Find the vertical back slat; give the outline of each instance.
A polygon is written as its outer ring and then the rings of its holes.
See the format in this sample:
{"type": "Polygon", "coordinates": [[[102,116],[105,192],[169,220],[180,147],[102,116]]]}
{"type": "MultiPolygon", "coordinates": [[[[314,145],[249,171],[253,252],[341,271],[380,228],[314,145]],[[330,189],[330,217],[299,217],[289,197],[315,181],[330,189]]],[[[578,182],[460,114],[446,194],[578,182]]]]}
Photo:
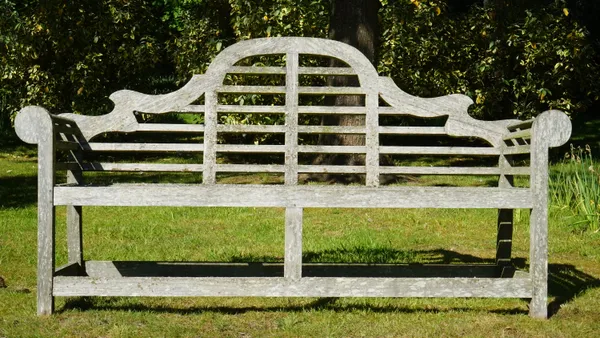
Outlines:
{"type": "Polygon", "coordinates": [[[216,91],[207,91],[205,94],[205,121],[204,142],[203,165],[204,163],[203,180],[203,184],[216,184],[216,154],[217,132],[217,125],[218,121],[217,110],[217,95],[216,91]]]}
{"type": "Polygon", "coordinates": [[[379,100],[377,91],[370,89],[365,99],[365,103],[367,111],[366,118],[366,135],[365,144],[367,149],[365,163],[367,169],[366,180],[366,186],[378,186],[380,182],[379,179],[379,135],[378,133],[379,129],[378,106],[379,100]]]}
{"type": "Polygon", "coordinates": [[[298,183],[298,69],[299,57],[298,53],[287,53],[286,58],[286,113],[285,122],[286,126],[285,139],[286,148],[285,159],[285,185],[294,185],[298,183]]]}

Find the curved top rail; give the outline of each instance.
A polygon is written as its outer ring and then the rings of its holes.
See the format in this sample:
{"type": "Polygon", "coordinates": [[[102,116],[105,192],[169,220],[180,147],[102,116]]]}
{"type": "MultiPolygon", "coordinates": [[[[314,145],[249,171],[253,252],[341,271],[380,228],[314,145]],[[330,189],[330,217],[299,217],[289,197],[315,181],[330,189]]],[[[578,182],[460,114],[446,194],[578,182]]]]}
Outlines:
{"type": "Polygon", "coordinates": [[[277,38],[263,38],[241,41],[226,48],[220,53],[215,58],[207,70],[206,75],[208,76],[223,77],[229,68],[239,61],[252,56],[295,53],[330,57],[339,60],[348,64],[359,78],[360,83],[362,88],[376,88],[377,84],[378,74],[375,68],[369,60],[359,50],[354,47],[339,41],[318,38],[298,37],[281,37],[277,38]]]}
{"type": "Polygon", "coordinates": [[[102,116],[85,116],[73,114],[61,114],[75,121],[81,130],[83,136],[89,140],[95,136],[107,132],[133,132],[138,130],[139,125],[134,115],[134,111],[153,113],[181,110],[196,100],[207,92],[212,92],[222,85],[223,79],[230,69],[239,61],[250,56],[291,53],[324,56],[338,59],[348,64],[352,70],[358,77],[362,88],[366,91],[376,92],[378,81],[377,71],[366,57],[357,49],[341,42],[316,38],[283,37],[279,38],[265,38],[242,41],[228,47],[216,56],[204,75],[194,75],[190,81],[182,88],[169,94],[157,95],[150,95],[128,90],[121,90],[112,94],[110,98],[115,104],[114,110],[107,114],[102,116]]]}

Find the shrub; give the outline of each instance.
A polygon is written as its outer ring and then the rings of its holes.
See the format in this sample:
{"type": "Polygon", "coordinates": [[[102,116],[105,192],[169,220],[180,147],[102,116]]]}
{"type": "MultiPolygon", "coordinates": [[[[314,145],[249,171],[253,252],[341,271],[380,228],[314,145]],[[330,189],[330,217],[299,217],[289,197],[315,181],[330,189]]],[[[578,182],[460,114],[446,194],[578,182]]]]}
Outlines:
{"type": "Polygon", "coordinates": [[[474,6],[464,13],[450,13],[447,6],[451,2],[442,0],[418,1],[411,0],[391,1],[382,0],[382,42],[379,69],[381,73],[391,76],[400,86],[415,95],[436,96],[454,93],[467,93],[476,103],[472,109],[473,115],[487,119],[510,118],[529,118],[549,109],[561,109],[573,116],[585,111],[600,96],[600,91],[595,83],[599,73],[598,58],[585,28],[571,17],[565,0],[556,0],[544,5],[538,1],[501,1],[503,8],[474,6]]]}
{"type": "Polygon", "coordinates": [[[584,149],[580,147],[575,148],[572,144],[571,149],[566,155],[564,160],[555,167],[555,171],[551,177],[551,191],[552,205],[559,208],[569,210],[573,215],[575,219],[573,224],[581,229],[596,232],[600,231],[600,166],[592,156],[591,149],[587,144],[584,149]]]}

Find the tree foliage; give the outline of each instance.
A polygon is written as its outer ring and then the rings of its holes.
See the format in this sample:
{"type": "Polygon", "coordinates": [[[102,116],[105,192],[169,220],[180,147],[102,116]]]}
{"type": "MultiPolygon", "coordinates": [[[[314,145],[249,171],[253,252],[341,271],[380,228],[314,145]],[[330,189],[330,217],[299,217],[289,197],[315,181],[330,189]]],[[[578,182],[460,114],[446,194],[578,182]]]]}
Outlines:
{"type": "MultiPolygon", "coordinates": [[[[9,129],[11,120],[20,107],[30,104],[44,105],[54,112],[74,112],[86,114],[106,113],[112,107],[107,95],[118,89],[129,88],[149,93],[166,92],[187,81],[193,73],[203,73],[214,56],[226,46],[243,39],[274,36],[305,36],[326,37],[329,28],[330,0],[136,0],[87,0],[77,1],[55,0],[0,0],[0,122],[0,131],[9,129]]],[[[591,24],[598,20],[579,19],[592,17],[585,9],[599,7],[591,1],[542,0],[530,1],[503,0],[482,2],[475,0],[459,9],[450,0],[381,0],[380,18],[381,28],[378,68],[381,74],[393,77],[400,87],[414,95],[431,96],[464,92],[475,100],[472,114],[485,118],[531,117],[548,108],[563,109],[574,116],[587,110],[600,94],[594,83],[599,76],[598,49],[589,35],[591,24]]]]}
{"type": "Polygon", "coordinates": [[[379,69],[381,73],[392,76],[399,86],[416,95],[434,96],[458,92],[471,96],[476,103],[471,114],[484,118],[532,117],[549,108],[561,109],[573,115],[583,112],[598,98],[599,92],[595,83],[599,73],[597,52],[589,40],[586,28],[572,19],[565,1],[558,0],[543,6],[537,2],[497,1],[488,7],[473,6],[465,13],[448,13],[447,2],[442,0],[420,1],[385,1],[381,15],[383,22],[382,52],[379,69]]]}

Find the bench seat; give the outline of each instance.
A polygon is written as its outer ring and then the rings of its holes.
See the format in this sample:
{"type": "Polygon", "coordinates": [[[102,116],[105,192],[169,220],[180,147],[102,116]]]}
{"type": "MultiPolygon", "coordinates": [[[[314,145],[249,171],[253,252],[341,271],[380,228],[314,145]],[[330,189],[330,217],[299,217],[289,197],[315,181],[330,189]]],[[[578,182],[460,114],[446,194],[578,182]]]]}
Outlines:
{"type": "Polygon", "coordinates": [[[424,187],[384,186],[376,187],[352,186],[336,186],[300,185],[296,186],[247,184],[241,185],[220,184],[216,190],[214,186],[192,184],[117,184],[108,186],[57,186],[54,191],[54,205],[107,206],[201,206],[224,207],[276,207],[327,208],[490,208],[511,209],[532,207],[531,191],[527,188],[468,187],[424,187]]]}

